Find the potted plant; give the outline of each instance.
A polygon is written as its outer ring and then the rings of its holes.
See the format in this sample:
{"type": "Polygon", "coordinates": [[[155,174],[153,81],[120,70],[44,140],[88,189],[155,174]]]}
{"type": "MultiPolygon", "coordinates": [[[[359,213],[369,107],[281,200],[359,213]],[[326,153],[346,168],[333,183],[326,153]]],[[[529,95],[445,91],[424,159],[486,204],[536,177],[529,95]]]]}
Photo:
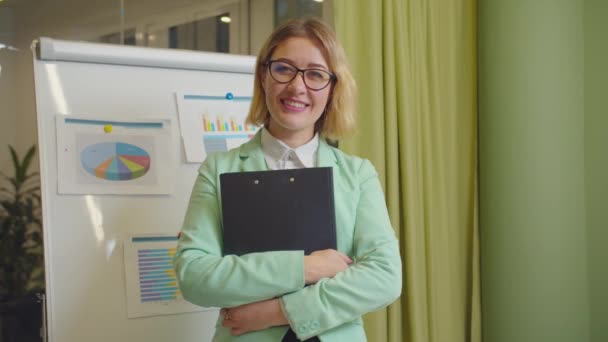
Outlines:
{"type": "Polygon", "coordinates": [[[42,316],[42,310],[40,298],[44,290],[44,273],[40,190],[38,173],[30,173],[29,169],[35,153],[35,145],[30,148],[21,160],[13,147],[9,146],[13,167],[13,176],[0,173],[0,341],[39,341],[42,316]]]}

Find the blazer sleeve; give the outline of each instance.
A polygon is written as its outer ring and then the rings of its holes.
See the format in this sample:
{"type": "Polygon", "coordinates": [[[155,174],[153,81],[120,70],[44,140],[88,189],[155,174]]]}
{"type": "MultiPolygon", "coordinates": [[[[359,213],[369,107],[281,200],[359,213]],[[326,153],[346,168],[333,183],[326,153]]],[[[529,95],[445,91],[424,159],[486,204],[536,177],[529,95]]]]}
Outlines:
{"type": "Polygon", "coordinates": [[[376,172],[370,161],[364,160],[358,172],[359,190],[359,200],[354,214],[356,218],[354,230],[354,262],[349,268],[332,278],[324,278],[315,284],[281,297],[282,308],[291,326],[299,339],[303,340],[322,333],[345,323],[353,321],[365,313],[379,309],[393,302],[401,294],[401,262],[397,240],[390,222],[383,192],[376,172]]]}
{"type": "Polygon", "coordinates": [[[222,235],[220,207],[217,186],[217,174],[215,156],[209,156],[200,168],[191,196],[174,259],[174,266],[179,286],[185,299],[200,306],[209,307],[231,307],[272,298],[301,289],[305,286],[303,261],[304,255],[302,251],[287,251],[256,253],[239,256],[231,255],[222,257],[222,235]]]}

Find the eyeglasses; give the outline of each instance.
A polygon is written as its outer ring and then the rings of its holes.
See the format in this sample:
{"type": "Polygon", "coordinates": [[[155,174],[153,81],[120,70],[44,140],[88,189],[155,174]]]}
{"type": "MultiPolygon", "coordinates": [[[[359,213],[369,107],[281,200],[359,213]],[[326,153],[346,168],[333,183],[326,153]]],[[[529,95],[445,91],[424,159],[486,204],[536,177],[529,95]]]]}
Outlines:
{"type": "Polygon", "coordinates": [[[337,79],[335,75],[327,71],[320,69],[300,69],[287,62],[273,60],[266,63],[272,78],[279,83],[284,84],[291,82],[296,77],[298,73],[302,72],[304,83],[308,89],[315,91],[321,90],[327,87],[331,83],[337,79]]]}

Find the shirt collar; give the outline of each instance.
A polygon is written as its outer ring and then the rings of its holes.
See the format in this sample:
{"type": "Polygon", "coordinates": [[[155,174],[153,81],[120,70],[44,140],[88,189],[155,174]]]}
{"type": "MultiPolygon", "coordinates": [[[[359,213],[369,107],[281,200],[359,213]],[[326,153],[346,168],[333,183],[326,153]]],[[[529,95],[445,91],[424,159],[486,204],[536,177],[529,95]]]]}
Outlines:
{"type": "Polygon", "coordinates": [[[264,127],[262,127],[261,138],[261,145],[269,168],[273,169],[276,163],[281,161],[289,155],[292,150],[304,167],[316,167],[316,156],[319,144],[319,137],[317,132],[314,136],[308,143],[293,149],[282,141],[276,138],[264,127]]]}

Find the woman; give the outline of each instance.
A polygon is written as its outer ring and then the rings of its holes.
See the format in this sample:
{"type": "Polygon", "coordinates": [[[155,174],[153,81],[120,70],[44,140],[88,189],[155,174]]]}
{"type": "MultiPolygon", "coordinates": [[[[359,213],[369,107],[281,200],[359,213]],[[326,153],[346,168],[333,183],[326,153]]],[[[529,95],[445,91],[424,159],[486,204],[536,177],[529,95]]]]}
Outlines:
{"type": "Polygon", "coordinates": [[[256,69],[253,100],[246,122],[264,126],[251,141],[231,151],[210,155],[200,167],[187,212],[175,259],[176,272],[182,293],[187,300],[201,306],[222,308],[213,341],[366,341],[361,315],[388,305],[399,296],[401,289],[401,264],[397,241],[390,224],[382,190],[377,174],[370,162],[344,153],[328,145],[325,139],[336,139],[353,130],[354,82],[348,68],[344,53],[333,32],[327,25],[315,19],[289,21],[275,30],[260,51],[256,69]],[[337,239],[337,250],[317,251],[306,257],[302,251],[283,251],[223,256],[219,191],[219,177],[222,173],[306,167],[327,167],[333,168],[337,239]]]}

